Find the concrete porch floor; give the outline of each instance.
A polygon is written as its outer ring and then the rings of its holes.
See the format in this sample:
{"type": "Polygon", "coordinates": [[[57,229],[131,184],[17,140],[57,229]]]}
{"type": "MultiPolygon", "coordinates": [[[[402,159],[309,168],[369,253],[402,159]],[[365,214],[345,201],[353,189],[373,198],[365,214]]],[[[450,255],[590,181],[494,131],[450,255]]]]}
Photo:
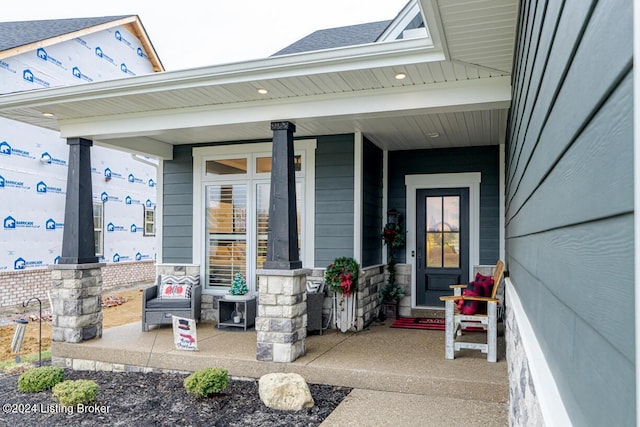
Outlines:
{"type": "MultiPolygon", "coordinates": [[[[365,331],[345,334],[332,330],[306,338],[306,355],[289,364],[256,361],[256,335],[255,331],[219,330],[210,323],[200,323],[197,328],[198,352],[175,350],[171,326],[157,326],[144,333],[139,322],[104,330],[102,338],[78,344],[53,343],[54,362],[78,369],[124,369],[124,365],[156,370],[194,371],[206,367],[226,368],[231,376],[255,378],[274,372],[294,372],[303,376],[307,382],[353,387],[353,391],[323,424],[327,426],[362,425],[423,426],[452,425],[471,425],[488,426],[508,424],[508,384],[503,333],[498,336],[498,363],[487,363],[485,354],[468,349],[457,353],[455,360],[444,360],[444,333],[440,331],[397,329],[389,327],[391,321],[381,324],[373,324],[365,331]]],[[[486,338],[483,333],[470,333],[480,339],[486,338]]]]}

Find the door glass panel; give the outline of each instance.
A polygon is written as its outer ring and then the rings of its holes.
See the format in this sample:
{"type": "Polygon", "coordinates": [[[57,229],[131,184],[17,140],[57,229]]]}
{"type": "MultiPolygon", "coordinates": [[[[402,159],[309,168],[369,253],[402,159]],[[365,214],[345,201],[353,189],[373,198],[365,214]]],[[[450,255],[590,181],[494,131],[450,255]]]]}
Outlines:
{"type": "Polygon", "coordinates": [[[208,242],[207,248],[208,270],[208,286],[230,286],[234,276],[239,272],[245,275],[246,269],[246,220],[247,198],[246,184],[207,185],[207,220],[208,242]]]}
{"type": "Polygon", "coordinates": [[[427,268],[460,268],[460,196],[438,196],[436,197],[426,197],[426,216],[425,220],[427,225],[426,242],[425,246],[426,252],[425,256],[427,268]]]}
{"type": "Polygon", "coordinates": [[[444,257],[443,267],[448,268],[460,268],[460,244],[459,233],[455,233],[443,233],[444,257]]]}
{"type": "Polygon", "coordinates": [[[460,264],[460,196],[447,196],[442,198],[443,202],[443,267],[448,268],[459,268],[460,264]]]}
{"type": "Polygon", "coordinates": [[[430,268],[438,268],[442,266],[442,233],[438,232],[428,232],[426,238],[426,246],[427,250],[426,259],[426,266],[430,268]]]}

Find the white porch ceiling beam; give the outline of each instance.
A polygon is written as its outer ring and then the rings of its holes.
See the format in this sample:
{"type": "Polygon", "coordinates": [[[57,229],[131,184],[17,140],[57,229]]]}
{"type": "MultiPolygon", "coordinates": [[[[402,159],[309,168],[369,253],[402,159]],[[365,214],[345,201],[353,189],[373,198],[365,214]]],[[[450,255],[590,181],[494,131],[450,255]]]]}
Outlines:
{"type": "Polygon", "coordinates": [[[159,158],[163,160],[173,160],[173,145],[158,141],[145,137],[128,137],[125,139],[94,139],[93,141],[95,145],[103,146],[109,148],[117,148],[124,151],[145,156],[150,156],[159,158]]]}
{"type": "Polygon", "coordinates": [[[59,121],[62,137],[84,136],[96,139],[115,138],[133,133],[140,135],[152,135],[165,130],[183,129],[280,120],[317,119],[336,116],[353,117],[381,114],[389,116],[400,116],[408,113],[433,112],[442,112],[496,108],[508,108],[511,98],[510,76],[487,79],[467,80],[425,85],[327,95],[295,98],[279,100],[164,110],[127,114],[64,120],[59,121]]]}

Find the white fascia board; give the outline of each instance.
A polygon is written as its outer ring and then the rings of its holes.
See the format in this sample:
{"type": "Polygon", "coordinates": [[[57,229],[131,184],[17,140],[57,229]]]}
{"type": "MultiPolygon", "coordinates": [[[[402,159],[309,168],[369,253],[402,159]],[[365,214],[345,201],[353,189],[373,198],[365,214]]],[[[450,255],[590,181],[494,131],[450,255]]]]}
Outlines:
{"type": "MultiPolygon", "coordinates": [[[[413,19],[417,13],[422,13],[417,3],[417,0],[412,0],[405,5],[405,6],[399,13],[393,21],[378,38],[379,41],[387,41],[396,40],[406,27],[413,19]]],[[[423,20],[427,29],[427,34],[430,33],[427,25],[426,24],[427,22],[423,13],[423,20]]]]}
{"type": "Polygon", "coordinates": [[[137,94],[234,83],[255,82],[266,79],[272,79],[382,67],[440,61],[444,59],[442,52],[425,43],[425,39],[410,39],[368,44],[320,51],[271,57],[264,59],[240,62],[207,67],[150,74],[123,79],[104,81],[72,86],[51,88],[14,94],[0,95],[0,117],[3,111],[20,108],[44,108],[65,102],[112,98],[137,94]]]}
{"type": "Polygon", "coordinates": [[[376,114],[387,115],[401,115],[411,112],[441,112],[503,108],[509,108],[511,97],[511,77],[505,76],[488,79],[468,80],[407,87],[293,98],[284,100],[272,100],[146,112],[68,120],[60,120],[60,129],[62,137],[70,137],[86,135],[111,135],[115,138],[118,134],[143,133],[152,134],[164,130],[216,126],[279,120],[285,117],[289,120],[293,120],[343,116],[344,117],[376,114]]]}
{"type": "Polygon", "coordinates": [[[443,25],[440,13],[439,6],[435,0],[419,0],[418,4],[422,12],[423,17],[425,21],[425,24],[429,31],[433,45],[438,49],[442,51],[446,60],[450,60],[450,56],[447,44],[443,25]]]}

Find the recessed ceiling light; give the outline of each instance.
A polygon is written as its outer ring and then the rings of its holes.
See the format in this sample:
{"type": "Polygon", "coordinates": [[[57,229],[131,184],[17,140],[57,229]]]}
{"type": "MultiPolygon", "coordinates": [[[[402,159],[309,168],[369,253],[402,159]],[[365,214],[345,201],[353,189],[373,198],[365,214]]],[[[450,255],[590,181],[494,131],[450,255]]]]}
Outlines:
{"type": "Polygon", "coordinates": [[[54,114],[49,112],[44,112],[41,114],[45,117],[54,117],[54,114]]]}
{"type": "Polygon", "coordinates": [[[407,77],[405,73],[400,72],[395,75],[395,79],[400,80],[405,79],[407,77]]]}
{"type": "Polygon", "coordinates": [[[267,90],[263,88],[260,88],[256,91],[258,91],[258,93],[263,95],[268,93],[268,90],[267,90]]]}

